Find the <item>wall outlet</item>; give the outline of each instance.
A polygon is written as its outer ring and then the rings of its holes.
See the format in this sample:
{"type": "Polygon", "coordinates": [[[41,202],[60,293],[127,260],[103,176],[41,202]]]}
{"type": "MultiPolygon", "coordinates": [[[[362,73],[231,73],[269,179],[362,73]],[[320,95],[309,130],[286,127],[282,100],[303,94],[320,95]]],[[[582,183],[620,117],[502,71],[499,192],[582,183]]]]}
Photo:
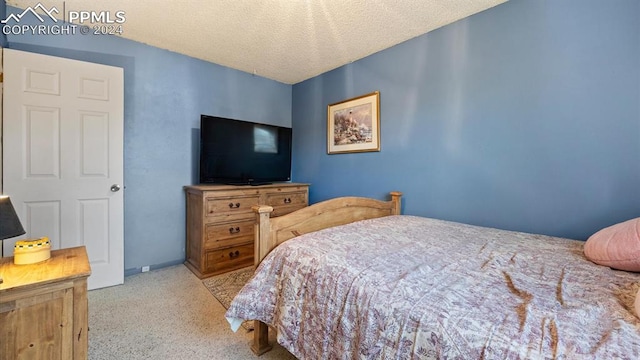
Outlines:
{"type": "Polygon", "coordinates": [[[148,266],[143,266],[141,270],[141,272],[148,272],[150,269],[150,267],[148,266]]]}

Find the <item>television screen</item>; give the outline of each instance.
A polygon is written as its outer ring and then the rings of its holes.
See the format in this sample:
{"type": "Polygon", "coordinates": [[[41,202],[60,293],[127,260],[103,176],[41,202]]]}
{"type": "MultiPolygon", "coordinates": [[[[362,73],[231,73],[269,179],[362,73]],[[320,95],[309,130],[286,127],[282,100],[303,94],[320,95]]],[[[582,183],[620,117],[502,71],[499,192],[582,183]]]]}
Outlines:
{"type": "Polygon", "coordinates": [[[200,140],[200,183],[250,184],[255,185],[273,182],[290,180],[291,166],[291,155],[292,129],[289,128],[205,115],[201,115],[200,140]]]}

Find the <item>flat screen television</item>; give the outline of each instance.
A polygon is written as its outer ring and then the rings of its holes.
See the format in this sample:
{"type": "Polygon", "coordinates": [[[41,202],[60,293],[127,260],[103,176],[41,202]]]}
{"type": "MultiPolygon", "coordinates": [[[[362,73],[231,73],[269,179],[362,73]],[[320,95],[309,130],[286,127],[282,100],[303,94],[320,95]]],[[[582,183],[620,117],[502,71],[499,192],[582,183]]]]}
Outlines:
{"type": "Polygon", "coordinates": [[[291,167],[292,132],[291,128],[205,115],[201,115],[200,134],[200,160],[199,173],[200,183],[219,183],[241,185],[257,185],[285,181],[290,181],[291,167]]]}

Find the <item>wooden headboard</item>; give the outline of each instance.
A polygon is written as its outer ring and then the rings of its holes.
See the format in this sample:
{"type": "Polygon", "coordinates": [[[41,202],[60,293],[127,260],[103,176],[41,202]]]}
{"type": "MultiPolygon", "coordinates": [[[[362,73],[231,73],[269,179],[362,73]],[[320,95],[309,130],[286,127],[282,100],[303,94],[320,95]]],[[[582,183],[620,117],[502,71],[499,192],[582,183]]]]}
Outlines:
{"type": "Polygon", "coordinates": [[[254,263],[256,267],[273,248],[288,240],[297,236],[326,228],[350,223],[361,220],[393,215],[399,215],[401,210],[401,192],[394,191],[390,193],[391,201],[384,201],[359,197],[341,197],[320,202],[280,217],[270,218],[270,214],[273,210],[272,206],[262,205],[253,206],[253,210],[256,214],[254,263]]]}
{"type": "MultiPolygon", "coordinates": [[[[271,250],[284,242],[297,236],[326,228],[345,224],[361,220],[401,214],[401,192],[394,191],[390,193],[391,201],[383,201],[359,197],[344,197],[332,199],[317,203],[280,217],[270,218],[273,207],[266,205],[259,205],[251,207],[256,214],[255,235],[254,265],[256,268],[271,250]]],[[[258,356],[271,349],[268,340],[268,326],[260,321],[254,320],[254,338],[251,344],[251,350],[258,356]]]]}

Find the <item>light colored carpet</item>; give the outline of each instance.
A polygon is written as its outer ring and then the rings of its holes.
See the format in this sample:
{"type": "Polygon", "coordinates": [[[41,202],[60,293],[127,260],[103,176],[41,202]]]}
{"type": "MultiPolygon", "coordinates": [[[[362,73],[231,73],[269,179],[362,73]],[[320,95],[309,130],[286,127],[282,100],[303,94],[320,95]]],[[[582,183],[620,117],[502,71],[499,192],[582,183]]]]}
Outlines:
{"type": "MultiPolygon", "coordinates": [[[[233,299],[254,274],[253,266],[241,269],[214,276],[203,280],[203,284],[222,305],[226,309],[228,309],[233,299]]],[[[246,321],[241,325],[247,330],[253,330],[253,321],[246,321]]]]}
{"type": "MultiPolygon", "coordinates": [[[[254,333],[241,329],[236,333],[232,332],[224,316],[225,309],[211,294],[200,280],[182,264],[124,278],[126,284],[89,292],[89,360],[180,359],[222,359],[226,360],[245,359],[257,359],[248,347],[254,333]]],[[[263,355],[259,359],[296,359],[275,342],[274,333],[270,332],[274,350],[263,355]]]]}

